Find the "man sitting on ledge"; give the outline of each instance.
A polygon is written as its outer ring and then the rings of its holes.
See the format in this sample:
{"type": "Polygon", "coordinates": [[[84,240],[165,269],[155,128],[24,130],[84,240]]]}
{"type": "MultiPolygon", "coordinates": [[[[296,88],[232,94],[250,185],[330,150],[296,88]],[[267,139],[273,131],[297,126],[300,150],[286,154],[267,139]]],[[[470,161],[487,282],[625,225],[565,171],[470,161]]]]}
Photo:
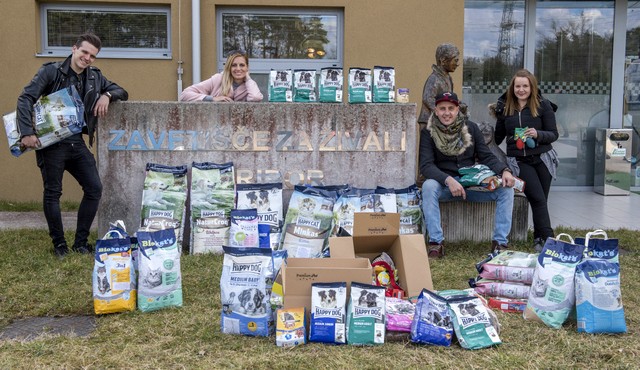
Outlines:
{"type": "Polygon", "coordinates": [[[436,109],[429,119],[428,124],[421,132],[419,155],[420,172],[426,179],[422,186],[423,206],[429,240],[428,252],[430,257],[436,258],[444,256],[443,240],[444,236],[442,228],[439,201],[464,200],[479,202],[496,201],[495,223],[491,251],[498,251],[509,248],[507,237],[511,229],[513,201],[514,194],[513,189],[515,181],[506,163],[497,158],[486,145],[480,130],[475,123],[467,120],[459,111],[459,100],[454,92],[445,92],[436,96],[436,109]],[[493,191],[475,191],[464,188],[458,181],[460,168],[476,165],[476,159],[497,174],[502,174],[502,186],[493,191]]]}

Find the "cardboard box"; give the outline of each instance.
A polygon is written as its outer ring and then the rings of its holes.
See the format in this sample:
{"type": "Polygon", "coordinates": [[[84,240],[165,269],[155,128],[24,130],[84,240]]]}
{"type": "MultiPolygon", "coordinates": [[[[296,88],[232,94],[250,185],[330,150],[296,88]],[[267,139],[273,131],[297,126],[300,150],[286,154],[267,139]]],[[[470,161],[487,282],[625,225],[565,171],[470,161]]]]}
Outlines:
{"type": "Polygon", "coordinates": [[[369,284],[372,282],[372,267],[369,260],[365,258],[351,258],[288,258],[286,265],[282,265],[282,285],[284,293],[284,308],[306,307],[308,313],[311,307],[311,284],[318,282],[347,282],[347,286],[350,287],[350,283],[354,281],[369,284]]]}
{"type": "Polygon", "coordinates": [[[419,295],[423,288],[433,290],[433,286],[427,251],[423,234],[399,235],[400,217],[399,213],[355,213],[353,235],[352,237],[332,237],[329,241],[331,259],[339,258],[339,259],[359,257],[364,257],[372,260],[383,252],[389,253],[394,262],[398,272],[399,284],[409,297],[419,295]]]}

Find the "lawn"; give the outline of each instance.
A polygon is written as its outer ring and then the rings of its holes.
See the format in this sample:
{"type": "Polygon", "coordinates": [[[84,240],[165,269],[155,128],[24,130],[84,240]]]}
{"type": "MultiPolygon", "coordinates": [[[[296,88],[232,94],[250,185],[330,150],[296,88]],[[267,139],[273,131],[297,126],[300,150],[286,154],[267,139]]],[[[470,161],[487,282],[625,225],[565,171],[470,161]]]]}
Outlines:
{"type": "MultiPolygon", "coordinates": [[[[220,310],[219,285],[222,257],[212,255],[182,256],[184,307],[147,313],[136,312],[98,316],[96,330],[89,337],[43,336],[31,341],[0,340],[0,369],[65,368],[190,368],[202,369],[225,368],[309,368],[313,369],[364,368],[637,368],[640,345],[638,326],[640,318],[640,232],[610,231],[608,236],[619,238],[624,253],[621,257],[623,301],[629,333],[621,335],[593,335],[576,332],[576,323],[567,323],[560,331],[548,328],[541,324],[525,320],[518,314],[497,312],[501,327],[502,346],[474,351],[463,350],[456,342],[449,348],[416,345],[409,342],[390,342],[378,347],[333,346],[314,343],[291,349],[276,348],[274,337],[258,338],[222,334],[220,330],[220,310]]],[[[0,330],[17,319],[40,316],[93,315],[92,284],[93,256],[70,254],[63,260],[56,259],[51,252],[47,232],[43,230],[0,231],[0,330]]],[[[475,274],[474,264],[490,249],[486,243],[452,243],[447,246],[447,255],[444,259],[432,261],[431,268],[435,289],[467,288],[467,280],[475,274]]],[[[532,252],[530,242],[513,244],[514,249],[532,252]]],[[[585,230],[565,230],[556,232],[567,232],[574,236],[584,236],[585,230]]]]}

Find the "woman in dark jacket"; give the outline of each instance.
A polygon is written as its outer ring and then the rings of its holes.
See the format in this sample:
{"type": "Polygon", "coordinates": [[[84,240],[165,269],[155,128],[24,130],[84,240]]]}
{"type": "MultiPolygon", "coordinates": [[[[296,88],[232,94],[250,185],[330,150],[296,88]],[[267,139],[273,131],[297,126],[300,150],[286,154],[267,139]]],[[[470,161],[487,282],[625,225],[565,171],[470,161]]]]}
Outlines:
{"type": "Polygon", "coordinates": [[[507,92],[500,97],[496,106],[496,114],[497,120],[495,132],[495,141],[498,145],[506,138],[508,165],[515,175],[525,181],[524,192],[531,206],[534,226],[534,247],[537,252],[541,251],[546,239],[555,235],[551,225],[547,204],[551,181],[555,179],[558,163],[557,154],[551,144],[557,140],[559,135],[556,124],[555,113],[556,106],[540,95],[536,77],[527,70],[523,69],[517,72],[512,79],[507,92]]]}

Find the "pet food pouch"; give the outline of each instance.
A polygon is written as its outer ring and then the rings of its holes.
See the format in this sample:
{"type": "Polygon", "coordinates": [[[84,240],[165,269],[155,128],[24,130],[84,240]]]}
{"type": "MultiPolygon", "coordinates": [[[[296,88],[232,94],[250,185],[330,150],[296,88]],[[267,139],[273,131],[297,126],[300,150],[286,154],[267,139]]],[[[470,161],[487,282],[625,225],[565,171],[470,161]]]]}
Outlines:
{"type": "Polygon", "coordinates": [[[561,233],[556,239],[548,238],[538,258],[526,309],[523,314],[524,318],[540,321],[552,328],[559,329],[566,320],[573,309],[575,304],[575,275],[576,267],[581,260],[585,246],[574,244],[570,236],[561,233]],[[568,236],[571,242],[565,242],[558,239],[563,235],[568,236]]]}
{"type": "Polygon", "coordinates": [[[181,250],[178,245],[174,229],[167,229],[153,232],[138,231],[137,236],[140,250],[139,257],[138,296],[138,308],[144,312],[152,311],[168,307],[181,307],[183,302],[182,291],[181,269],[180,262],[181,250]]]}
{"type": "Polygon", "coordinates": [[[413,320],[415,311],[415,305],[408,300],[392,297],[386,297],[385,303],[386,305],[386,331],[411,332],[411,324],[413,320]]]}
{"type": "Polygon", "coordinates": [[[171,229],[176,233],[177,243],[181,248],[184,226],[184,217],[187,194],[187,166],[170,166],[158,164],[147,163],[142,198],[141,223],[141,229],[148,231],[153,231],[171,229]]]}
{"type": "Polygon", "coordinates": [[[295,186],[285,219],[285,226],[283,236],[282,249],[287,250],[289,257],[298,258],[314,258],[321,257],[323,252],[328,246],[328,238],[333,226],[333,207],[336,200],[336,193],[311,187],[295,186]]]}
{"type": "Polygon", "coordinates": [[[222,305],[221,328],[223,334],[239,334],[251,336],[268,336],[273,333],[274,326],[272,313],[267,290],[267,280],[273,276],[271,249],[261,248],[237,248],[224,246],[224,253],[223,268],[220,281],[222,305]]]}
{"type": "Polygon", "coordinates": [[[530,285],[532,281],[538,255],[515,251],[505,250],[494,256],[492,255],[488,258],[476,264],[476,268],[481,278],[491,280],[499,280],[524,283],[530,285]]]}
{"type": "Polygon", "coordinates": [[[479,349],[501,344],[501,341],[498,334],[498,329],[497,318],[495,323],[491,321],[496,316],[491,316],[488,309],[480,298],[476,297],[455,297],[448,300],[454,330],[459,343],[464,349],[479,349]]]}
{"type": "Polygon", "coordinates": [[[478,294],[486,296],[498,297],[499,296],[508,298],[525,299],[529,297],[531,286],[523,283],[507,282],[499,280],[492,280],[481,278],[470,279],[469,284],[478,294]]]}
{"type": "Polygon", "coordinates": [[[453,335],[453,331],[450,314],[447,304],[447,300],[437,294],[424,288],[418,297],[415,312],[411,326],[411,340],[416,343],[444,346],[450,346],[453,335]]]}
{"type": "Polygon", "coordinates": [[[393,67],[374,66],[373,73],[373,103],[391,103],[395,102],[395,71],[393,67]]]}
{"type": "Polygon", "coordinates": [[[269,79],[268,102],[293,102],[293,74],[291,69],[283,70],[275,70],[271,69],[269,79]]]}
{"type": "Polygon", "coordinates": [[[258,224],[258,214],[256,209],[247,209],[243,210],[231,210],[231,221],[229,243],[228,245],[232,247],[259,247],[258,224]]]}
{"type": "Polygon", "coordinates": [[[348,86],[348,99],[349,103],[368,103],[372,102],[371,72],[371,69],[354,67],[349,69],[348,86]]]}
{"type": "Polygon", "coordinates": [[[591,333],[623,333],[627,332],[620,286],[620,267],[619,263],[606,260],[588,258],[577,265],[575,279],[577,319],[577,331],[591,333]]]}
{"type": "Polygon", "coordinates": [[[219,164],[208,162],[193,162],[190,199],[191,241],[191,254],[210,253],[221,254],[223,245],[227,244],[229,240],[230,220],[230,213],[235,201],[235,186],[234,167],[231,162],[219,164]]]}
{"type": "Polygon", "coordinates": [[[523,312],[526,307],[527,301],[526,299],[516,299],[500,297],[489,297],[488,302],[488,307],[498,309],[504,312],[523,312]]]}
{"type": "Polygon", "coordinates": [[[304,306],[299,308],[283,309],[277,309],[276,322],[276,345],[282,347],[291,347],[304,344],[306,343],[306,321],[305,310],[304,306]]]}
{"type": "Polygon", "coordinates": [[[347,343],[355,345],[369,345],[384,344],[385,332],[385,289],[378,286],[352,282],[351,287],[351,294],[347,316],[347,343]]]}
{"type": "Polygon", "coordinates": [[[262,184],[237,184],[236,209],[247,209],[256,208],[258,212],[258,227],[260,240],[259,247],[268,247],[275,250],[279,248],[284,220],[283,214],[282,183],[266,183],[262,184]]]}
{"type": "Polygon", "coordinates": [[[311,312],[309,338],[309,342],[319,342],[341,344],[346,343],[346,313],[347,291],[346,282],[338,282],[334,283],[312,283],[311,288],[311,312]]]}
{"type": "Polygon", "coordinates": [[[421,193],[419,188],[415,184],[403,189],[396,189],[395,191],[397,207],[397,211],[400,215],[400,234],[423,234],[423,215],[421,205],[421,193]]]}
{"type": "Polygon", "coordinates": [[[131,255],[131,241],[124,230],[110,229],[103,239],[97,240],[96,244],[93,277],[93,290],[94,310],[96,314],[103,314],[130,311],[136,310],[136,278],[131,255]]]}
{"type": "Polygon", "coordinates": [[[294,72],[294,102],[316,102],[316,70],[302,69],[295,69],[294,72]]]}
{"type": "Polygon", "coordinates": [[[342,68],[327,67],[321,69],[319,87],[319,101],[321,102],[342,103],[343,85],[343,72],[342,68]]]}

